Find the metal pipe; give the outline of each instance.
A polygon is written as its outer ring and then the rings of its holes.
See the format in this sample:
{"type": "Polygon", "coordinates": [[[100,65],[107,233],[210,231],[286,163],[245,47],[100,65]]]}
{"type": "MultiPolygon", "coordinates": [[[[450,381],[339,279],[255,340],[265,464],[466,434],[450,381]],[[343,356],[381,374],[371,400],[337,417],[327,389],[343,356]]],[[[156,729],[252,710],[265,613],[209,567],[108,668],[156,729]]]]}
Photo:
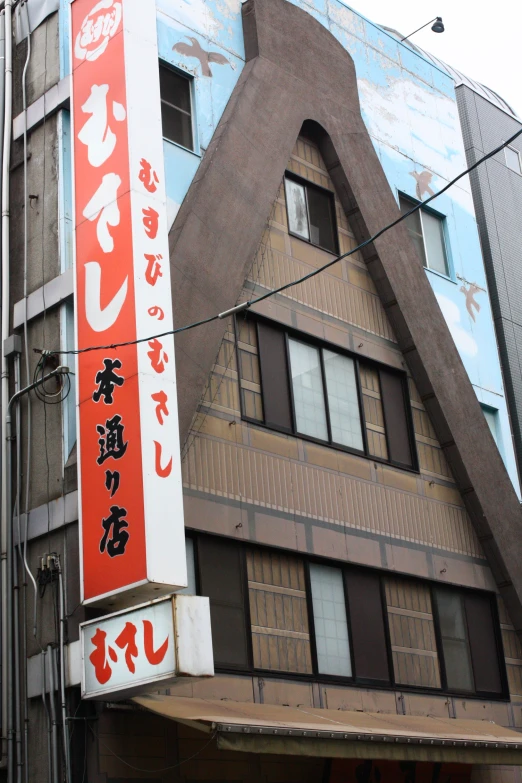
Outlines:
{"type": "Polygon", "coordinates": [[[65,610],[63,576],[60,560],[58,559],[59,599],[59,640],[60,662],[60,688],[63,738],[65,765],[65,779],[66,783],[71,783],[69,727],[67,712],[65,685],[65,647],[64,643],[65,637],[65,623],[66,623],[65,610]]]}
{"type": "Polygon", "coordinates": [[[42,667],[42,700],[46,714],[48,727],[47,731],[48,735],[47,739],[48,751],[48,783],[52,783],[52,762],[51,749],[52,745],[51,740],[51,734],[52,730],[51,725],[51,719],[49,709],[46,698],[46,659],[47,651],[43,649],[41,653],[42,667]]]}
{"type": "Polygon", "coordinates": [[[52,646],[50,643],[47,648],[49,668],[49,695],[51,719],[51,747],[52,769],[52,779],[53,783],[59,783],[58,752],[58,728],[57,723],[55,698],[54,655],[52,646]]]}
{"type": "MultiPolygon", "coordinates": [[[[4,126],[5,104],[5,14],[3,10],[0,14],[0,59],[1,63],[0,72],[0,157],[0,170],[2,170],[4,126]]],[[[5,530],[1,529],[0,535],[1,542],[0,547],[1,556],[0,581],[0,627],[2,631],[2,639],[5,639],[5,616],[4,599],[6,586],[5,581],[5,530]]],[[[6,723],[5,722],[6,714],[5,709],[4,680],[3,675],[5,660],[5,649],[0,652],[0,714],[2,722],[2,736],[4,736],[6,723]]],[[[5,766],[6,761],[5,750],[5,743],[3,742],[0,754],[2,758],[1,765],[5,766]]],[[[0,446],[0,476],[3,472],[3,446],[0,446]]],[[[2,304],[1,273],[0,275],[0,325],[2,321],[1,310],[2,304]]],[[[0,480],[0,516],[1,512],[1,478],[0,480]]],[[[0,248],[1,244],[1,220],[0,222],[0,248]]]]}
{"type": "MultiPolygon", "coordinates": [[[[9,551],[13,541],[8,542],[7,505],[6,490],[7,486],[6,463],[7,443],[5,414],[7,410],[9,397],[9,385],[8,364],[3,352],[3,344],[9,333],[9,263],[10,184],[9,177],[12,121],[12,0],[5,0],[4,6],[5,38],[4,134],[3,141],[1,198],[2,218],[1,255],[1,345],[1,390],[2,430],[1,457],[2,461],[1,498],[1,534],[3,566],[2,570],[3,656],[2,697],[2,733],[7,732],[7,759],[12,771],[13,751],[11,734],[13,729],[12,700],[12,649],[11,645],[12,629],[11,599],[12,577],[12,560],[9,551]]],[[[12,777],[7,779],[12,783],[12,777]]]]}
{"type": "Polygon", "coordinates": [[[54,370],[25,387],[15,392],[5,407],[5,417],[3,423],[5,427],[5,494],[3,499],[5,503],[6,513],[6,582],[8,589],[6,600],[6,635],[5,639],[6,653],[6,669],[5,673],[7,705],[7,741],[8,783],[14,783],[14,724],[13,641],[13,536],[12,513],[12,466],[11,451],[9,447],[12,440],[12,407],[23,396],[35,388],[47,382],[50,378],[60,376],[69,372],[68,368],[60,366],[54,370]]]}
{"type": "MultiPolygon", "coordinates": [[[[20,665],[20,607],[19,572],[17,558],[13,552],[13,628],[15,695],[15,729],[16,773],[17,783],[22,783],[22,747],[21,724],[21,688],[20,665]]],[[[20,406],[16,405],[15,429],[16,473],[15,484],[16,488],[15,507],[18,529],[18,545],[17,550],[20,557],[20,513],[21,509],[20,498],[21,433],[20,429],[20,406]]],[[[14,354],[14,383],[15,393],[20,390],[20,354],[14,354]]]]}
{"type": "MultiPolygon", "coordinates": [[[[31,56],[31,32],[28,7],[29,3],[25,2],[25,12],[27,27],[27,53],[22,75],[23,142],[24,203],[24,264],[23,283],[24,305],[24,338],[26,378],[29,383],[30,375],[27,306],[28,260],[28,213],[29,207],[28,196],[27,131],[27,73],[31,56]]],[[[34,634],[36,638],[37,606],[37,590],[36,583],[27,564],[27,534],[30,505],[30,484],[32,448],[32,409],[30,395],[27,400],[27,410],[26,421],[27,439],[25,511],[25,535],[23,550],[23,567],[32,580],[34,589],[34,606],[33,617],[34,634]]],[[[23,596],[23,617],[24,621],[23,642],[24,706],[23,704],[24,721],[25,781],[28,783],[28,729],[29,719],[27,689],[27,639],[26,616],[27,581],[25,577],[23,596]]],[[[17,445],[17,481],[21,473],[21,456],[20,449],[17,445]]],[[[20,521],[18,521],[18,551],[22,554],[22,548],[20,530],[20,521]]],[[[21,508],[20,498],[18,496],[18,520],[20,520],[21,508]]],[[[21,712],[22,708],[20,702],[17,710],[21,712]]],[[[22,783],[20,777],[17,783],[22,783]]],[[[17,715],[18,722],[21,716],[17,715]]]]}

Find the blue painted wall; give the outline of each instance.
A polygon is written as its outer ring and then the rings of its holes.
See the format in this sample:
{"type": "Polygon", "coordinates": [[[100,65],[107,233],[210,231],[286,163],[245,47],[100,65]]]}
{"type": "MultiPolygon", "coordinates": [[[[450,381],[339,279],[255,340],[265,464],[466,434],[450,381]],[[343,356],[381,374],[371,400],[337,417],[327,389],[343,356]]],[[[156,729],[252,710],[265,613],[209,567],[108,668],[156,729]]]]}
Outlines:
{"type": "MultiPolygon", "coordinates": [[[[453,82],[450,76],[393,36],[352,10],[341,0],[288,0],[310,14],[331,31],[353,58],[356,70],[363,117],[390,185],[396,196],[401,192],[415,199],[425,199],[466,168],[466,163],[453,82]]],[[[195,153],[169,142],[165,142],[165,163],[170,225],[174,219],[242,70],[244,59],[240,0],[157,0],[157,22],[160,59],[192,75],[194,117],[195,153]],[[221,62],[208,65],[198,57],[200,46],[206,52],[219,53],[221,62]]],[[[450,269],[448,277],[426,270],[428,276],[480,402],[486,410],[496,412],[498,444],[515,488],[520,492],[494,329],[469,180],[465,178],[431,205],[444,217],[450,269]],[[466,308],[471,284],[477,288],[473,299],[481,309],[466,308]]]]}

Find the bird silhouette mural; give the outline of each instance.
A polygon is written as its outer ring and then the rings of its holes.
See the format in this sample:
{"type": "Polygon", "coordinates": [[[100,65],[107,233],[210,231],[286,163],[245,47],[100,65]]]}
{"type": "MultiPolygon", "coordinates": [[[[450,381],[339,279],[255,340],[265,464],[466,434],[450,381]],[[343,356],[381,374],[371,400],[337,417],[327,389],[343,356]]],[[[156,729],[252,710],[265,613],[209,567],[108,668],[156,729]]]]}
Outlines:
{"type": "Polygon", "coordinates": [[[191,44],[183,42],[176,43],[172,48],[175,51],[185,56],[194,58],[199,60],[203,76],[212,78],[213,74],[210,67],[211,63],[222,65],[227,64],[234,67],[226,57],[218,52],[214,51],[208,51],[204,50],[197,39],[193,37],[189,37],[191,44]]]}
{"type": "Polygon", "coordinates": [[[477,293],[484,290],[474,283],[468,283],[469,287],[467,289],[466,285],[462,285],[459,290],[464,294],[466,303],[466,308],[470,316],[474,322],[476,321],[474,309],[475,309],[477,313],[480,312],[480,305],[474,298],[477,293]]]}
{"type": "Polygon", "coordinates": [[[430,186],[431,181],[433,176],[432,172],[425,170],[419,173],[413,171],[409,173],[415,178],[416,182],[416,194],[418,199],[422,201],[423,194],[426,193],[429,195],[434,195],[434,192],[430,186]]]}

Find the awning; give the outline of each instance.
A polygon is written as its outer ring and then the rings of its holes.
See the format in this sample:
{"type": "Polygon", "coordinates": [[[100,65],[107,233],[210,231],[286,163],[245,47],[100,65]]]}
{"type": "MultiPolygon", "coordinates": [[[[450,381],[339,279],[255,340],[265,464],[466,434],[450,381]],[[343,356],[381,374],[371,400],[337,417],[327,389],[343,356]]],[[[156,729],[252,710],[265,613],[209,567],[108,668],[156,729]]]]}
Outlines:
{"type": "Polygon", "coordinates": [[[522,735],[488,721],[412,716],[293,707],[159,695],[141,695],[132,699],[135,703],[162,716],[187,724],[202,731],[216,734],[218,748],[246,752],[295,755],[312,757],[401,760],[482,764],[508,764],[522,766],[522,735]]]}

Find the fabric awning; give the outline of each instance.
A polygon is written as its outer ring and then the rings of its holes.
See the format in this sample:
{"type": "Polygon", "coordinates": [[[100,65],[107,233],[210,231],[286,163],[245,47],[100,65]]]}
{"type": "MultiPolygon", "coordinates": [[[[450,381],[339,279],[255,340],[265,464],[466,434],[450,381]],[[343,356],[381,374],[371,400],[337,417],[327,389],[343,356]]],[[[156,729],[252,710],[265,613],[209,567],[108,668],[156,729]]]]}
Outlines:
{"type": "Polygon", "coordinates": [[[522,734],[487,721],[304,708],[226,701],[220,701],[152,694],[133,697],[135,703],[162,716],[185,723],[203,731],[216,734],[218,748],[246,752],[296,755],[314,757],[377,759],[467,763],[472,764],[508,764],[522,766],[522,734]]]}

